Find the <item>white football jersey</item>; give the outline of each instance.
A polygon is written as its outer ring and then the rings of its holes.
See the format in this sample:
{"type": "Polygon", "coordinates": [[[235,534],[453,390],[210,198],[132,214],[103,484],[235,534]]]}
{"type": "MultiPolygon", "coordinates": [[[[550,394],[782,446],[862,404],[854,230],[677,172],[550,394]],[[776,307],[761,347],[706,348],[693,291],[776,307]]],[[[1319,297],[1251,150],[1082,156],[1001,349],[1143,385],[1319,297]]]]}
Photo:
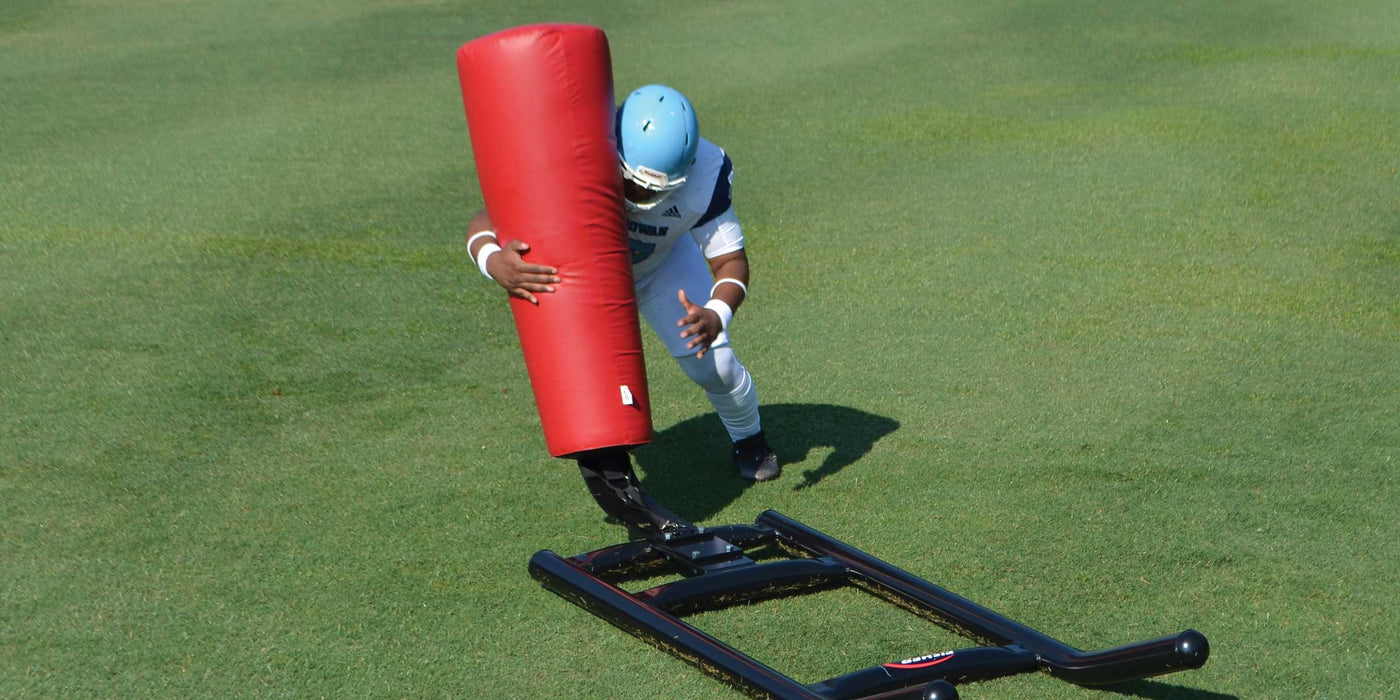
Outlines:
{"type": "Polygon", "coordinates": [[[697,150],[695,162],[687,172],[685,184],[651,209],[643,211],[629,210],[625,212],[635,278],[639,283],[660,266],[678,240],[689,234],[707,259],[742,249],[744,245],[742,231],[732,205],[732,164],[722,149],[701,137],[697,150]]]}

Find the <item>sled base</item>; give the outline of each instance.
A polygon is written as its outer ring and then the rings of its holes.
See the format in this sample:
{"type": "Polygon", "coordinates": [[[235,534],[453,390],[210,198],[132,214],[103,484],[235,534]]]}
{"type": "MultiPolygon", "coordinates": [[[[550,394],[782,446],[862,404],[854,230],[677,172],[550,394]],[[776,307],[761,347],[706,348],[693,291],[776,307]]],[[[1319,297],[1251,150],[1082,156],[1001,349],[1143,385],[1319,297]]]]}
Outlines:
{"type": "Polygon", "coordinates": [[[667,651],[755,697],[828,700],[917,698],[944,700],[958,697],[955,685],[1038,671],[1081,686],[1110,684],[1201,667],[1209,657],[1208,639],[1195,630],[1100,651],[1084,652],[924,580],[770,509],[759,516],[755,524],[702,528],[680,537],[657,534],[649,539],[625,543],[566,558],[544,549],[530,558],[529,573],[546,588],[624,630],[667,651]],[[876,665],[809,685],[798,682],[681,620],[685,614],[846,585],[856,586],[984,645],[876,665]],[[632,594],[609,582],[667,565],[680,565],[684,578],[632,594]],[[744,551],[775,543],[793,558],[758,563],[744,551]]]}

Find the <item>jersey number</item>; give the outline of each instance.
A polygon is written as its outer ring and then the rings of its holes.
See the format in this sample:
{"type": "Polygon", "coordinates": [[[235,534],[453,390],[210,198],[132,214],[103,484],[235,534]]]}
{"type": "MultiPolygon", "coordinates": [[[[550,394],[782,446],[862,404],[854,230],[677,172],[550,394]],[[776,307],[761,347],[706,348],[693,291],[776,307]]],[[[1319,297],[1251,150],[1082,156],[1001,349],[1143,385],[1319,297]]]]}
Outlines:
{"type": "Polygon", "coordinates": [[[634,266],[650,257],[654,251],[656,246],[655,244],[628,238],[631,252],[631,261],[634,266]]]}

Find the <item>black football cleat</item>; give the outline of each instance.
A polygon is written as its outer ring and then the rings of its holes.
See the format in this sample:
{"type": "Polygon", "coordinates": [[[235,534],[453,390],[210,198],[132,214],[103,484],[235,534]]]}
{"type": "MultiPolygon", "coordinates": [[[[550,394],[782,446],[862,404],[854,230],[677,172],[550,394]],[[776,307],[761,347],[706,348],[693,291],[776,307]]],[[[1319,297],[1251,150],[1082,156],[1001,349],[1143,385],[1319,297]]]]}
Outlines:
{"type": "Polygon", "coordinates": [[[733,459],[740,477],[747,480],[760,482],[775,479],[782,473],[776,454],[769,446],[762,431],[754,435],[734,442],[733,459]]]}

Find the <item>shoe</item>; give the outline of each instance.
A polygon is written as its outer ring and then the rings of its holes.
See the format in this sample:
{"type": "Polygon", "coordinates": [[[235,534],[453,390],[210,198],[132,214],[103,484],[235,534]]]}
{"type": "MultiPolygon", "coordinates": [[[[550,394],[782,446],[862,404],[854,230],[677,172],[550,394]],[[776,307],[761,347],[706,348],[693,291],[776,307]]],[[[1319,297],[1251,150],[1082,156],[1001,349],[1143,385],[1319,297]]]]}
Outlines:
{"type": "Polygon", "coordinates": [[[753,481],[768,481],[776,478],[782,473],[775,453],[769,446],[762,431],[754,435],[740,440],[734,443],[733,460],[741,478],[753,481]]]}

